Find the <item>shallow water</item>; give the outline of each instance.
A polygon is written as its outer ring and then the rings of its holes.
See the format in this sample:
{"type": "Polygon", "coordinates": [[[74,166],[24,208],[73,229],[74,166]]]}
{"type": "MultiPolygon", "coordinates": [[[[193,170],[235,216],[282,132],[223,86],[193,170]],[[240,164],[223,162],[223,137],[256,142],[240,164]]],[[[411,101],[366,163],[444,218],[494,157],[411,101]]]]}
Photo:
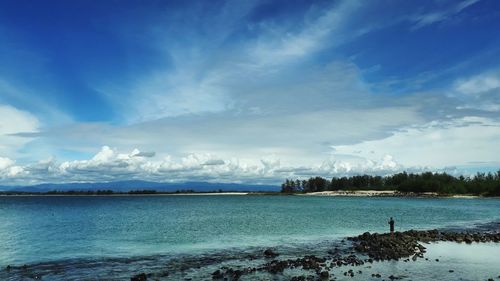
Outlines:
{"type": "MultiPolygon", "coordinates": [[[[100,196],[70,197],[66,196],[48,197],[22,197],[0,197],[0,266],[30,264],[29,270],[15,270],[9,273],[2,271],[0,276],[15,280],[21,276],[28,278],[38,274],[49,280],[65,280],[89,277],[120,280],[129,277],[132,273],[147,270],[152,272],[171,266],[169,281],[190,276],[195,280],[210,277],[209,273],[226,263],[245,265],[252,262],[245,260],[245,255],[259,253],[264,247],[275,246],[285,255],[292,257],[312,252],[324,253],[343,237],[362,233],[366,231],[383,232],[387,230],[387,218],[393,216],[396,221],[396,230],[443,228],[472,228],[475,224],[500,220],[500,199],[386,198],[276,196],[100,196]]],[[[456,260],[429,264],[422,261],[411,263],[395,263],[408,270],[436,272],[450,266],[445,262],[465,263],[464,269],[467,273],[460,275],[465,280],[475,280],[479,273],[485,271],[482,265],[491,262],[500,269],[500,260],[491,258],[476,263],[466,251],[461,255],[455,255],[456,260]],[[423,268],[417,268],[421,262],[423,268]]],[[[493,251],[500,252],[497,244],[485,246],[486,250],[477,245],[467,248],[481,258],[488,257],[493,251]]],[[[446,255],[460,250],[446,249],[442,242],[430,248],[428,255],[441,254],[446,255]]],[[[392,263],[380,263],[382,267],[381,271],[389,271],[392,263]]],[[[484,273],[491,277],[500,275],[493,269],[484,273]]],[[[449,273],[448,268],[445,273],[453,279],[460,270],[449,273]]],[[[265,277],[247,276],[258,280],[265,277]]],[[[355,278],[368,278],[367,274],[355,278]]],[[[256,264],[263,261],[253,260],[256,264]]]]}

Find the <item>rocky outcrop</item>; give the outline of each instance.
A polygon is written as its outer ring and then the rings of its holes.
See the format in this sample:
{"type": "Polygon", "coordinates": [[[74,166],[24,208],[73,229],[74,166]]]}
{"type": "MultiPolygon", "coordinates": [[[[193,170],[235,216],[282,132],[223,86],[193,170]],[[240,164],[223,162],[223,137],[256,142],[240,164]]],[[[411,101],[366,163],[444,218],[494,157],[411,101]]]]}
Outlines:
{"type": "Polygon", "coordinates": [[[447,232],[443,232],[436,230],[428,230],[422,231],[410,230],[403,232],[396,232],[392,235],[388,233],[380,234],[366,232],[359,236],[347,238],[353,242],[353,246],[356,251],[363,253],[376,260],[398,260],[398,259],[412,256],[414,261],[418,257],[422,257],[425,252],[425,247],[418,242],[452,241],[460,243],[464,242],[469,244],[475,242],[500,242],[500,233],[481,233],[447,232]]]}
{"type": "MultiPolygon", "coordinates": [[[[397,280],[405,277],[392,275],[384,276],[377,272],[370,272],[371,265],[374,261],[395,260],[401,259],[405,262],[415,261],[419,258],[423,258],[426,250],[422,243],[441,241],[450,241],[462,243],[500,242],[500,232],[457,232],[433,230],[410,230],[405,232],[385,233],[381,234],[366,232],[358,236],[347,238],[353,243],[347,243],[343,240],[325,256],[306,255],[295,259],[279,259],[279,253],[274,249],[269,248],[257,254],[249,254],[243,259],[255,260],[263,257],[263,263],[254,267],[238,267],[234,268],[222,267],[214,271],[211,275],[213,280],[226,280],[235,281],[240,280],[242,276],[259,272],[265,272],[271,274],[283,274],[288,269],[294,269],[305,270],[304,275],[293,276],[290,280],[297,281],[316,280],[336,280],[335,274],[351,277],[362,274],[366,274],[374,279],[397,280]],[[367,265],[363,270],[356,270],[352,267],[367,265]]],[[[158,277],[154,275],[142,273],[131,278],[132,281],[143,281],[150,277],[158,277]]],[[[450,268],[449,273],[455,272],[450,268]]],[[[439,258],[434,260],[439,263],[439,258]]]]}
{"type": "Polygon", "coordinates": [[[147,281],[147,275],[145,273],[141,273],[136,275],[132,277],[131,276],[131,281],[147,281]]]}
{"type": "Polygon", "coordinates": [[[279,254],[273,251],[273,250],[269,248],[270,249],[266,249],[264,252],[264,256],[269,258],[273,258],[279,256],[279,254]]]}

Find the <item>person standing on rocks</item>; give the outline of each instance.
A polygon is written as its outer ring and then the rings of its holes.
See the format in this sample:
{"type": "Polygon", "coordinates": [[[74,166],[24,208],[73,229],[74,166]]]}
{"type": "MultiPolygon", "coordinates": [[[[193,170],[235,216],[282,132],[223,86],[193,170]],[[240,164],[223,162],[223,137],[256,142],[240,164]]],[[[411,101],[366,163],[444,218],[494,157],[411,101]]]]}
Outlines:
{"type": "Polygon", "coordinates": [[[390,227],[390,234],[392,238],[394,231],[394,224],[395,222],[391,216],[390,219],[388,222],[388,223],[390,227]]]}

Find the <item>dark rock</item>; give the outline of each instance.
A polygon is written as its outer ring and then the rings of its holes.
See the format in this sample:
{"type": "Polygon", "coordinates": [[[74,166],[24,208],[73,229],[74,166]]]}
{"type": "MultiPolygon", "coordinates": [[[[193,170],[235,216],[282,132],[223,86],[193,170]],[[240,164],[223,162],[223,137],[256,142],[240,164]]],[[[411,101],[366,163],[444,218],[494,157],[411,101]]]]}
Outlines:
{"type": "Polygon", "coordinates": [[[240,270],[235,270],[232,275],[232,280],[235,281],[239,280],[240,278],[243,274],[244,273],[240,270]]]}
{"type": "Polygon", "coordinates": [[[264,252],[264,254],[266,257],[270,257],[271,258],[279,256],[279,254],[275,252],[271,249],[267,249],[264,252]]]}
{"type": "Polygon", "coordinates": [[[413,261],[418,257],[422,257],[425,252],[426,248],[417,242],[452,241],[459,243],[463,241],[469,244],[473,242],[495,242],[500,241],[500,233],[471,233],[443,232],[436,230],[419,231],[413,230],[403,232],[395,232],[392,236],[388,233],[382,234],[372,233],[366,232],[356,237],[349,237],[348,239],[354,242],[352,247],[357,251],[367,254],[375,260],[396,260],[414,255],[413,261]]]}
{"type": "Polygon", "coordinates": [[[323,279],[327,279],[329,276],[329,272],[327,271],[323,271],[320,273],[320,277],[323,279]]]}
{"type": "Polygon", "coordinates": [[[450,273],[453,273],[455,271],[453,270],[449,270],[450,273]]]}
{"type": "Polygon", "coordinates": [[[288,261],[282,261],[274,260],[269,263],[265,264],[264,267],[267,271],[273,274],[280,273],[282,272],[289,266],[288,261]]]}
{"type": "Polygon", "coordinates": [[[224,277],[223,273],[219,270],[217,270],[212,273],[212,278],[215,279],[222,279],[224,277]]]}
{"type": "Polygon", "coordinates": [[[472,237],[468,236],[467,235],[464,239],[465,243],[470,244],[473,242],[472,237]]]}
{"type": "Polygon", "coordinates": [[[132,277],[131,276],[131,281],[147,281],[147,275],[145,273],[141,273],[136,275],[132,277]]]}

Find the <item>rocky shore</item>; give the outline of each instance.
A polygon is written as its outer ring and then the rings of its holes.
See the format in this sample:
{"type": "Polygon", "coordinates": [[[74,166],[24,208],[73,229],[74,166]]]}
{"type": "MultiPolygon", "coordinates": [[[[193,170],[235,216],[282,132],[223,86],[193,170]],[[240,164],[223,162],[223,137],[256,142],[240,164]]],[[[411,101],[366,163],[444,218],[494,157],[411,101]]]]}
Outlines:
{"type": "MultiPolygon", "coordinates": [[[[312,274],[295,276],[289,279],[293,281],[306,280],[336,280],[337,278],[333,272],[334,268],[343,275],[352,277],[358,274],[364,274],[362,270],[355,270],[351,268],[380,261],[393,260],[401,260],[405,262],[415,261],[420,258],[424,258],[426,250],[422,243],[445,241],[469,244],[473,243],[500,242],[500,232],[493,233],[483,232],[470,233],[464,232],[445,232],[437,230],[426,230],[422,231],[411,230],[403,232],[387,233],[380,234],[367,232],[355,237],[346,238],[352,242],[347,251],[333,249],[328,256],[320,257],[312,255],[307,255],[301,258],[291,259],[278,259],[279,254],[274,250],[268,249],[263,252],[263,256],[270,260],[259,267],[237,268],[223,267],[212,273],[212,279],[234,281],[238,280],[244,275],[262,271],[272,274],[278,274],[290,269],[301,269],[309,272],[312,274]],[[351,267],[342,271],[341,267],[351,267]]],[[[375,278],[383,278],[379,272],[366,273],[375,278]]],[[[384,276],[390,280],[402,279],[402,276],[384,276]]],[[[146,279],[132,278],[132,281],[141,281],[146,279]]]]}
{"type": "MultiPolygon", "coordinates": [[[[308,248],[299,248],[294,253],[287,247],[249,250],[244,252],[223,252],[169,259],[162,262],[153,259],[139,258],[133,260],[112,260],[108,262],[129,264],[124,269],[136,262],[141,265],[130,271],[136,274],[122,276],[134,281],[159,280],[218,280],[222,281],[251,280],[345,280],[353,277],[357,280],[383,280],[412,279],[409,272],[383,271],[383,264],[389,261],[443,264],[448,262],[446,258],[426,253],[426,247],[435,247],[427,244],[442,241],[465,244],[496,243],[500,242],[500,224],[497,223],[466,230],[413,230],[391,233],[372,233],[366,232],[360,235],[330,242],[321,245],[321,251],[315,251],[314,247],[308,248]]],[[[17,280],[21,277],[27,280],[49,280],[65,270],[62,265],[48,263],[37,265],[9,266],[1,270],[7,274],[7,280],[17,280]]],[[[69,263],[67,268],[88,267],[88,263],[75,261],[74,265],[69,263]]],[[[500,279],[500,271],[493,272],[494,276],[485,276],[495,281],[500,279]]],[[[451,267],[445,269],[446,274],[461,269],[451,267]]],[[[102,261],[95,261],[96,265],[102,264],[102,261]]]]}
{"type": "Polygon", "coordinates": [[[428,242],[446,241],[470,244],[474,242],[478,243],[483,242],[500,242],[500,233],[483,233],[443,232],[436,230],[419,231],[413,230],[402,232],[396,232],[392,235],[388,233],[380,234],[375,233],[371,234],[367,232],[355,237],[349,237],[348,239],[354,242],[353,246],[356,251],[367,255],[371,258],[377,261],[382,260],[396,260],[410,256],[414,259],[423,257],[426,248],[418,242],[430,243],[428,242]]]}

